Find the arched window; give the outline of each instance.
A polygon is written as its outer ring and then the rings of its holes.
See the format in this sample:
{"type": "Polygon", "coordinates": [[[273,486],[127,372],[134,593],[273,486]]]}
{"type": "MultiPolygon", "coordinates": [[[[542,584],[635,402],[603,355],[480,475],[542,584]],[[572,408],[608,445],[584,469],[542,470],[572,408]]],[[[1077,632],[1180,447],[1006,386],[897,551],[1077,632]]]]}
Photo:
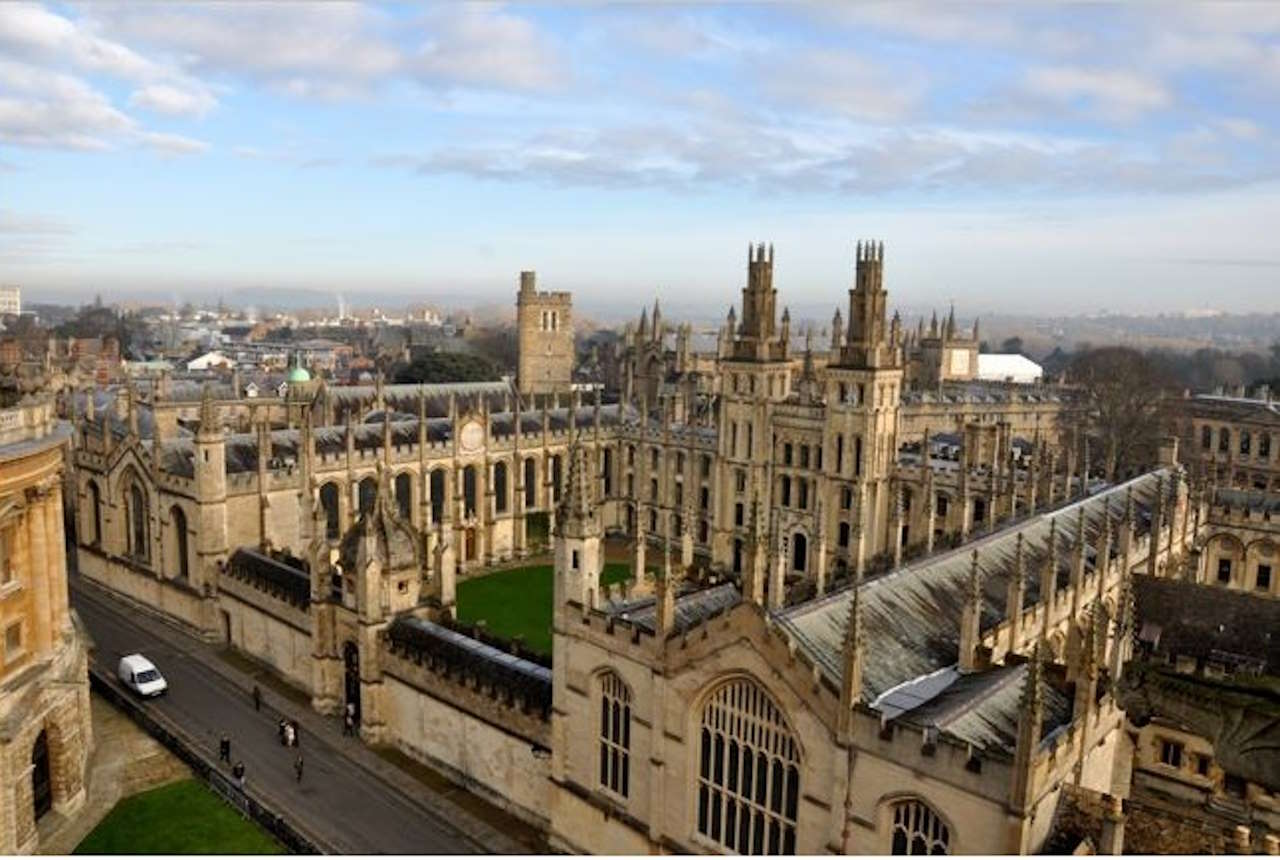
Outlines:
{"type": "Polygon", "coordinates": [[[476,470],[473,465],[467,465],[463,470],[464,517],[472,517],[476,514],[477,494],[477,481],[476,470]]]}
{"type": "Polygon", "coordinates": [[[332,540],[337,539],[340,533],[339,518],[339,491],[337,485],[333,483],[325,483],[320,490],[320,503],[325,513],[325,520],[326,538],[332,540]]]}
{"type": "Polygon", "coordinates": [[[508,509],[508,493],[507,482],[508,469],[505,462],[497,462],[494,467],[494,487],[495,509],[496,513],[505,513],[508,509]]]}
{"type": "Polygon", "coordinates": [[[402,519],[410,520],[412,509],[412,478],[409,473],[405,472],[396,476],[394,483],[394,493],[397,504],[398,513],[402,519]]]}
{"type": "Polygon", "coordinates": [[[359,482],[358,489],[358,510],[361,515],[370,513],[373,509],[377,493],[377,483],[375,479],[371,477],[367,477],[359,482]]]}
{"type": "Polygon", "coordinates": [[[429,489],[432,523],[437,525],[442,519],[444,514],[445,496],[445,473],[443,469],[437,468],[430,473],[429,482],[429,489]]]}
{"type": "Polygon", "coordinates": [[[793,536],[792,540],[793,552],[793,570],[800,572],[806,571],[807,567],[807,538],[803,533],[797,532],[793,536]]]}
{"type": "Polygon", "coordinates": [[[532,509],[536,507],[536,494],[537,490],[536,481],[536,461],[531,457],[524,460],[524,504],[526,509],[532,509]]]}
{"type": "Polygon", "coordinates": [[[560,500],[562,485],[562,460],[561,456],[557,454],[551,458],[552,482],[552,501],[557,504],[560,500]]]}
{"type": "Polygon", "coordinates": [[[175,505],[171,510],[170,515],[171,526],[173,530],[175,539],[174,543],[177,559],[177,569],[176,574],[178,578],[185,581],[189,576],[188,531],[187,519],[183,510],[175,505]]]}
{"type": "Polygon", "coordinates": [[[629,750],[630,746],[631,694],[629,689],[619,676],[609,671],[600,677],[599,768],[599,783],[601,787],[621,797],[627,797],[629,790],[629,750]]]}
{"type": "Polygon", "coordinates": [[[604,498],[613,495],[613,452],[611,448],[605,447],[602,453],[602,494],[604,498]]]}
{"type": "Polygon", "coordinates": [[[101,493],[96,482],[90,481],[88,485],[89,501],[91,508],[91,520],[92,530],[88,536],[90,545],[99,545],[102,537],[101,516],[101,493]]]}
{"type": "Polygon", "coordinates": [[[790,507],[791,503],[791,480],[789,476],[783,475],[781,479],[780,505],[784,507],[790,507]]]}
{"type": "Polygon", "coordinates": [[[947,826],[933,809],[919,800],[904,800],[893,804],[892,811],[893,818],[891,854],[896,855],[910,855],[949,854],[950,833],[947,826]]]}
{"type": "Polygon", "coordinates": [[[144,493],[138,484],[134,482],[129,485],[127,508],[129,526],[129,553],[136,558],[145,559],[149,556],[146,501],[144,493]]]}
{"type": "Polygon", "coordinates": [[[701,836],[740,854],[795,854],[796,844],[796,823],[799,795],[799,747],[780,709],[763,689],[750,680],[740,679],[724,684],[708,698],[702,710],[697,805],[697,831],[701,836]]]}

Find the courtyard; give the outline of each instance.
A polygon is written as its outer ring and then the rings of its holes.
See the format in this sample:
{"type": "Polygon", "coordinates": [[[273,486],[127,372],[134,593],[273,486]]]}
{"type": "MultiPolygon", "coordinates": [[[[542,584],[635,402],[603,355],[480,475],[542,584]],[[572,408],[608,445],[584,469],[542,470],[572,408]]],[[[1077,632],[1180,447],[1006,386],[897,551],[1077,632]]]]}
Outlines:
{"type": "MultiPolygon", "coordinates": [[[[501,637],[510,639],[520,637],[528,650],[550,656],[552,647],[553,568],[549,562],[493,572],[459,582],[457,588],[457,608],[459,621],[471,624],[483,621],[487,630],[501,637]]],[[[613,561],[605,563],[601,578],[602,587],[631,579],[631,568],[627,562],[613,561]]]]}

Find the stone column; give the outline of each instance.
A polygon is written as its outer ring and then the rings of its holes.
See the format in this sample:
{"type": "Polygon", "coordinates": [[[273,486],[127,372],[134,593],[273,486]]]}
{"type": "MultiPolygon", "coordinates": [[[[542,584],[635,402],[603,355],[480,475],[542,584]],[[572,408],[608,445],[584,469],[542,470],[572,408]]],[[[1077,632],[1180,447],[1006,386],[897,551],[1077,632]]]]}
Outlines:
{"type": "MultiPolygon", "coordinates": [[[[53,637],[52,623],[53,607],[51,603],[50,560],[48,533],[45,510],[48,494],[44,489],[32,487],[26,491],[26,546],[32,580],[31,591],[33,604],[32,649],[37,660],[48,654],[52,647],[53,637]]],[[[20,567],[23,555],[20,548],[17,561],[20,567]]]]}

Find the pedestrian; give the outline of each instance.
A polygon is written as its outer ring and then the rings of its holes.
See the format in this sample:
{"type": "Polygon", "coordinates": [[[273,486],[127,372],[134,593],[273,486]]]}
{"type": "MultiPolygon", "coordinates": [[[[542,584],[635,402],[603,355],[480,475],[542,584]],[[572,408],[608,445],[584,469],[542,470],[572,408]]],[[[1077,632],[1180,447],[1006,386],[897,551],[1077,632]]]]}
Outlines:
{"type": "Polygon", "coordinates": [[[300,738],[301,736],[299,723],[295,720],[292,724],[293,731],[292,738],[292,744],[295,748],[300,746],[300,738]]]}
{"type": "Polygon", "coordinates": [[[294,766],[296,782],[300,783],[302,778],[304,763],[302,754],[299,753],[295,761],[294,766]]]}
{"type": "Polygon", "coordinates": [[[252,689],[252,697],[255,711],[260,711],[261,701],[261,692],[259,687],[256,683],[252,689]]]}
{"type": "Polygon", "coordinates": [[[232,770],[232,774],[242,792],[245,787],[245,767],[242,761],[237,761],[232,770]]]}
{"type": "Polygon", "coordinates": [[[284,727],[285,745],[287,747],[294,747],[295,731],[293,724],[290,722],[286,722],[284,727]]]}
{"type": "Polygon", "coordinates": [[[278,722],[278,733],[279,741],[282,746],[286,744],[286,731],[287,721],[282,718],[278,722]]]}
{"type": "Polygon", "coordinates": [[[344,714],[343,721],[343,732],[344,736],[354,736],[354,718],[349,710],[344,714]]]}
{"type": "Polygon", "coordinates": [[[230,755],[231,747],[231,741],[227,734],[222,733],[219,743],[219,762],[226,762],[229,766],[231,763],[230,755]]]}

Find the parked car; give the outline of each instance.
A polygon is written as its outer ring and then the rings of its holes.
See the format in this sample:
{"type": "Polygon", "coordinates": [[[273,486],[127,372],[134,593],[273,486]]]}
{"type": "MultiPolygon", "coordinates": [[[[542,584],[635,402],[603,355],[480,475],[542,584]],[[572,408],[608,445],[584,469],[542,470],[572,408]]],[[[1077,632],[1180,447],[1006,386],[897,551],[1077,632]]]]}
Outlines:
{"type": "Polygon", "coordinates": [[[117,673],[120,681],[131,690],[141,696],[148,697],[162,695],[167,689],[167,683],[153,663],[139,653],[123,656],[119,661],[117,673]]]}

